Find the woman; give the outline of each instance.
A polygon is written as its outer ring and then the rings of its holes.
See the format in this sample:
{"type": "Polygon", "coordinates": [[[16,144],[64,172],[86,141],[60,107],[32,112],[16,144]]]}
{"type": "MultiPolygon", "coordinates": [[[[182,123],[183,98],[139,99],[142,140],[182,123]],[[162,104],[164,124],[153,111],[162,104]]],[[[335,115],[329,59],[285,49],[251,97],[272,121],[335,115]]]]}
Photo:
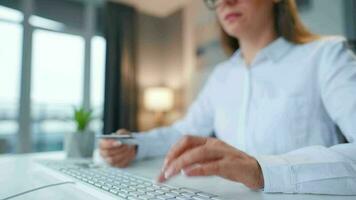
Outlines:
{"type": "Polygon", "coordinates": [[[234,52],[228,60],[217,66],[205,86],[185,117],[170,127],[155,129],[146,134],[135,134],[139,142],[137,147],[118,144],[113,141],[101,141],[100,154],[114,166],[125,167],[133,160],[152,156],[165,155],[168,151],[162,171],[158,178],[160,182],[165,181],[182,171],[188,176],[204,176],[215,175],[244,184],[251,189],[262,189],[267,192],[337,194],[346,195],[356,195],[356,58],[346,46],[343,38],[321,38],[309,32],[300,22],[294,0],[206,0],[208,7],[215,10],[223,32],[223,41],[230,53],[234,52]],[[218,139],[208,137],[214,130],[218,139]]]}

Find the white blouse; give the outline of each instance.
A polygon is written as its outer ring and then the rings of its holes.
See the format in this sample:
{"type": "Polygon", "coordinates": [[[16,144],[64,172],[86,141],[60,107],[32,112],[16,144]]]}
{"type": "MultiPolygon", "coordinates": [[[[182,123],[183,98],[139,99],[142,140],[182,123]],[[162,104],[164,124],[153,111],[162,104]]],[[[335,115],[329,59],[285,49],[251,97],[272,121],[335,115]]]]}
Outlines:
{"type": "Polygon", "coordinates": [[[330,37],[302,45],[293,44],[282,38],[277,39],[259,52],[250,66],[246,65],[239,50],[230,59],[217,66],[196,100],[191,106],[185,117],[171,126],[152,130],[145,134],[135,134],[138,140],[138,159],[166,154],[171,146],[184,134],[189,134],[203,136],[209,136],[214,132],[218,138],[235,147],[255,157],[261,166],[265,182],[264,192],[305,193],[356,195],[356,57],[348,47],[344,39],[337,37],[330,37]]]}

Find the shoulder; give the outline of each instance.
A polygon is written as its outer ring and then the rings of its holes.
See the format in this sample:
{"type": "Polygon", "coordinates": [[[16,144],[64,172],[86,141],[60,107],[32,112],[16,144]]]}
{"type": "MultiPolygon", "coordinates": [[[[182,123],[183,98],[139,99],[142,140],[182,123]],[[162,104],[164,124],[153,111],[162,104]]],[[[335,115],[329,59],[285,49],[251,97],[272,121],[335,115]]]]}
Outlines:
{"type": "Polygon", "coordinates": [[[318,39],[312,42],[309,43],[313,43],[324,46],[328,46],[337,44],[344,43],[347,41],[345,37],[341,36],[323,36],[318,39]]]}
{"type": "Polygon", "coordinates": [[[339,36],[327,36],[329,37],[324,37],[315,42],[317,45],[316,49],[317,48],[320,53],[323,60],[327,62],[340,61],[340,60],[349,59],[355,60],[355,56],[350,47],[348,43],[346,38],[339,36]]]}
{"type": "Polygon", "coordinates": [[[339,50],[348,48],[347,41],[344,37],[340,36],[324,36],[316,40],[305,44],[300,45],[296,45],[298,46],[305,51],[309,53],[311,52],[324,54],[334,52],[332,51],[337,51],[339,50]]]}
{"type": "MultiPolygon", "coordinates": [[[[319,59],[318,72],[321,80],[325,80],[332,75],[338,72],[339,73],[345,70],[347,71],[352,70],[355,68],[349,66],[356,66],[356,57],[349,46],[347,41],[344,37],[338,36],[327,36],[329,37],[324,37],[314,42],[314,55],[318,55],[319,59]]],[[[354,73],[352,72],[350,71],[350,73],[354,73]]]]}
{"type": "Polygon", "coordinates": [[[303,44],[294,44],[290,56],[294,59],[296,59],[302,62],[311,62],[320,65],[324,65],[338,60],[340,56],[345,56],[345,55],[349,56],[353,54],[350,49],[345,38],[340,36],[325,36],[313,41],[303,44]],[[300,58],[304,58],[302,59],[300,60],[300,58]]]}

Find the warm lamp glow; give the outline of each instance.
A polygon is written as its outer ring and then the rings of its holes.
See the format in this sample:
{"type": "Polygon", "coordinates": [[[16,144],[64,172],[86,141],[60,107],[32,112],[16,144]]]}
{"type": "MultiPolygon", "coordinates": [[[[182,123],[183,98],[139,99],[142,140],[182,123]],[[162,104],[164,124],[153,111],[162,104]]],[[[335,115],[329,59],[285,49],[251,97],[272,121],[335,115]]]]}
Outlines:
{"type": "Polygon", "coordinates": [[[144,104],[145,108],[151,111],[159,112],[163,112],[171,110],[173,108],[174,100],[174,95],[172,89],[164,87],[153,87],[145,90],[144,95],[144,104]]]}

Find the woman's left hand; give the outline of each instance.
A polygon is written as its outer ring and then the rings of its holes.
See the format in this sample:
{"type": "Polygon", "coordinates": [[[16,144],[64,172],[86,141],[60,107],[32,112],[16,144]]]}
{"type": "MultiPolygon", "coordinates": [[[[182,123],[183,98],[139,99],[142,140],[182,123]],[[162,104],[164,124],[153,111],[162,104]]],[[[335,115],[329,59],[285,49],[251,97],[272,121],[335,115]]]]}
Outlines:
{"type": "Polygon", "coordinates": [[[186,136],[176,144],[174,145],[166,157],[162,171],[158,178],[158,182],[163,182],[183,171],[186,176],[209,176],[216,175],[233,181],[240,182],[252,189],[261,189],[264,185],[263,175],[260,167],[256,159],[218,139],[192,136],[186,136]]]}

